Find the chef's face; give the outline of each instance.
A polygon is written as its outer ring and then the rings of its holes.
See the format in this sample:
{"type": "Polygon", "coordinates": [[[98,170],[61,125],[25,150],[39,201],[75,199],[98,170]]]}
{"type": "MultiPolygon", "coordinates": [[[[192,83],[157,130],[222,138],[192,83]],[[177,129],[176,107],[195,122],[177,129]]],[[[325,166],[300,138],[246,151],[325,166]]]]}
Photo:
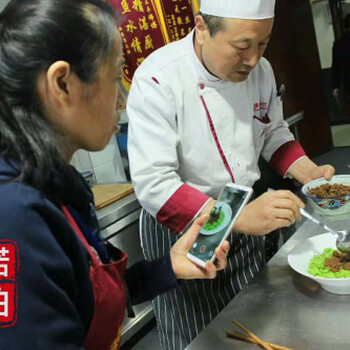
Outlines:
{"type": "Polygon", "coordinates": [[[256,66],[264,53],[270,38],[273,25],[273,19],[255,20],[251,20],[233,19],[229,18],[223,19],[223,28],[211,37],[208,28],[201,16],[197,16],[195,21],[196,25],[195,47],[197,55],[203,64],[209,72],[221,79],[234,82],[241,82],[247,79],[249,74],[256,66]]]}

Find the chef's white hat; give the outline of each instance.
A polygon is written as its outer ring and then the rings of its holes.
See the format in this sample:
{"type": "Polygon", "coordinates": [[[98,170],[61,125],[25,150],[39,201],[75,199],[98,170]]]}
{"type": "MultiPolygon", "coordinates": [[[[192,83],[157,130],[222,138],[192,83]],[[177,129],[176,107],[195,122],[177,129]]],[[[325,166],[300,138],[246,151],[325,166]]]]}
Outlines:
{"type": "Polygon", "coordinates": [[[204,14],[227,18],[248,19],[256,19],[260,20],[274,17],[275,0],[201,0],[200,11],[204,14]]]}

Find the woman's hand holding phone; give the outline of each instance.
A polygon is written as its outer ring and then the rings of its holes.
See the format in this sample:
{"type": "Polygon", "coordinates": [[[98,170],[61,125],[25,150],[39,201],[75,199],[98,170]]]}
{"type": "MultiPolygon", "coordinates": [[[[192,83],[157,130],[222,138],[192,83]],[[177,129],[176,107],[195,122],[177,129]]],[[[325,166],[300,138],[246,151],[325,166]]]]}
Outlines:
{"type": "Polygon", "coordinates": [[[305,207],[304,203],[294,194],[290,191],[284,190],[278,190],[265,193],[247,205],[243,210],[234,227],[234,231],[252,235],[265,235],[278,228],[289,226],[302,219],[301,217],[299,209],[305,207]]]}
{"type": "Polygon", "coordinates": [[[170,252],[170,256],[173,270],[178,279],[212,279],[216,277],[217,272],[225,268],[227,264],[227,256],[230,246],[228,241],[224,241],[215,251],[216,258],[214,262],[207,261],[205,267],[206,268],[201,267],[188,259],[186,255],[191,248],[195,241],[204,223],[210,215],[206,214],[196,219],[188,231],[175,243],[170,252]]]}

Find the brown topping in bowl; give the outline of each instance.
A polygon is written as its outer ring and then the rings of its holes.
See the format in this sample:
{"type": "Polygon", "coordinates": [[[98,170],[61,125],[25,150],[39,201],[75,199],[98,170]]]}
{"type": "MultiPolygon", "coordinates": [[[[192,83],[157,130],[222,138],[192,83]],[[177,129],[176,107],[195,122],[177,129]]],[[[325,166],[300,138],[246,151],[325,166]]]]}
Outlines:
{"type": "Polygon", "coordinates": [[[221,206],[218,208],[215,207],[211,210],[210,215],[210,216],[208,220],[209,223],[212,224],[219,220],[220,218],[221,206]]]}
{"type": "Polygon", "coordinates": [[[328,198],[340,196],[343,196],[349,193],[350,193],[350,186],[348,186],[340,184],[330,184],[326,183],[328,184],[321,185],[314,188],[310,188],[307,190],[307,194],[318,198],[328,198]]]}
{"type": "Polygon", "coordinates": [[[340,251],[334,251],[332,258],[328,259],[330,258],[325,259],[325,267],[329,268],[332,272],[337,272],[342,268],[345,270],[350,270],[350,262],[349,257],[347,254],[339,252],[340,251]]]}

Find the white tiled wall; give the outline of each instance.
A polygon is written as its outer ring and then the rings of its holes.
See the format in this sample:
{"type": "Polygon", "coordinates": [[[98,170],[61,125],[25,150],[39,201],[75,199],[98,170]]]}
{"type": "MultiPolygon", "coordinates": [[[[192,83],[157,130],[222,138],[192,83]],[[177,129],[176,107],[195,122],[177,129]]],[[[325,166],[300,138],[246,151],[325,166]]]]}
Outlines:
{"type": "Polygon", "coordinates": [[[88,170],[92,170],[94,172],[96,180],[98,184],[109,183],[125,182],[126,178],[118,146],[115,137],[112,138],[109,144],[103,151],[97,152],[88,152],[81,150],[77,151],[74,156],[71,163],[75,166],[78,171],[88,170]]]}
{"type": "Polygon", "coordinates": [[[104,150],[99,152],[90,152],[90,157],[94,168],[97,168],[116,159],[121,156],[120,155],[119,150],[116,142],[115,137],[113,137],[110,142],[104,150]]]}

